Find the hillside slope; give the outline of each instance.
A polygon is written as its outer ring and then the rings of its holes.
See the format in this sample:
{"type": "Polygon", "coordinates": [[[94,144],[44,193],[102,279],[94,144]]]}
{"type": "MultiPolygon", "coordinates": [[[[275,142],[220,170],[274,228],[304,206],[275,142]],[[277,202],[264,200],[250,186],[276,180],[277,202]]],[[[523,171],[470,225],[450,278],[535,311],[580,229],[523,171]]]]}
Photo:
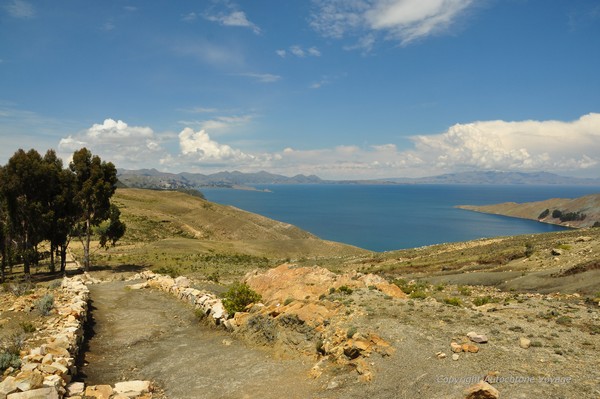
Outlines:
{"type": "Polygon", "coordinates": [[[579,228],[584,227],[590,227],[600,222],[600,194],[594,194],[574,199],[562,199],[558,198],[535,202],[525,203],[517,203],[511,202],[499,204],[482,206],[462,205],[457,207],[462,209],[480,212],[534,220],[538,220],[541,222],[579,228]],[[572,214],[586,215],[582,220],[562,220],[558,217],[553,217],[553,213],[557,210],[563,215],[572,214]]]}
{"type": "MultiPolygon", "coordinates": [[[[232,207],[218,204],[182,192],[121,188],[116,191],[112,201],[121,209],[121,219],[126,223],[127,231],[116,247],[106,250],[96,249],[93,253],[93,263],[99,267],[144,267],[168,269],[174,273],[190,273],[205,277],[216,274],[233,277],[242,275],[251,268],[272,266],[286,260],[301,259],[315,259],[361,255],[369,255],[370,251],[340,243],[323,240],[310,233],[290,224],[277,221],[232,207]]],[[[73,242],[74,251],[80,251],[77,242],[73,242]]]]}

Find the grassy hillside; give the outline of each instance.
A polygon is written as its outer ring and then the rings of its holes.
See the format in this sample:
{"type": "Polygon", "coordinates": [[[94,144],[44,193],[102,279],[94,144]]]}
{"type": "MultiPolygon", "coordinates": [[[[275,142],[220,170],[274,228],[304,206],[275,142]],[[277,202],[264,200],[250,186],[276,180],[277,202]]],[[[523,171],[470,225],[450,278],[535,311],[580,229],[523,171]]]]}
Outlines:
{"type": "MultiPolygon", "coordinates": [[[[148,267],[174,273],[189,273],[203,277],[215,277],[217,272],[221,278],[240,275],[253,268],[273,266],[286,260],[333,258],[369,254],[366,250],[339,243],[322,240],[310,233],[289,224],[277,221],[232,207],[220,205],[182,192],[124,188],[117,191],[112,200],[122,211],[121,219],[127,224],[127,232],[117,246],[106,251],[97,249],[93,252],[93,263],[100,267],[148,267]]],[[[74,241],[73,247],[78,254],[78,244],[74,241]]]]}
{"type": "Polygon", "coordinates": [[[594,194],[574,199],[551,199],[543,201],[526,203],[517,203],[511,202],[493,205],[481,206],[473,206],[467,205],[459,206],[459,208],[469,210],[480,212],[542,221],[542,222],[562,225],[570,227],[590,227],[600,222],[600,194],[594,194]],[[569,214],[573,214],[585,215],[584,220],[563,220],[559,217],[553,217],[554,211],[559,211],[563,216],[569,214]]]}

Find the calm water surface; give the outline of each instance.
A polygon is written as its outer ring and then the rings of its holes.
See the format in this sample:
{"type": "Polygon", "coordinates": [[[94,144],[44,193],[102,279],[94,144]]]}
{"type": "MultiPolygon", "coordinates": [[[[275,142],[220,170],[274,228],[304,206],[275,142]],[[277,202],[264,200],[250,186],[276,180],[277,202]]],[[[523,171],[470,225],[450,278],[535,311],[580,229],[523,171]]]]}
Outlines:
{"type": "Polygon", "coordinates": [[[208,200],[242,209],[295,225],[324,239],[341,242],[376,251],[410,248],[440,243],[463,241],[487,237],[559,231],[563,228],[532,221],[478,213],[457,209],[455,205],[485,205],[511,201],[516,202],[538,201],[553,198],[572,198],[600,192],[600,187],[579,186],[463,185],[261,185],[256,188],[267,189],[272,192],[247,191],[224,189],[203,189],[202,191],[208,200]]]}

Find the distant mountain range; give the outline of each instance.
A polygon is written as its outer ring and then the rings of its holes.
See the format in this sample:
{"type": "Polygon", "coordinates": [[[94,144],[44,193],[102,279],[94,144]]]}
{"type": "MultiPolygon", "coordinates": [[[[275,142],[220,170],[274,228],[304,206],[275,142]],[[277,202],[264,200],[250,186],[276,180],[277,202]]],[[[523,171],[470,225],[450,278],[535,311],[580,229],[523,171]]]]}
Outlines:
{"type": "Polygon", "coordinates": [[[324,180],[314,175],[305,175],[301,174],[291,177],[271,173],[263,171],[255,173],[245,173],[237,171],[210,174],[190,173],[185,172],[176,174],[163,172],[153,169],[144,169],[140,170],[118,170],[119,181],[123,186],[135,188],[164,189],[172,190],[181,189],[199,189],[209,187],[215,187],[245,189],[253,189],[253,185],[276,184],[498,184],[517,185],[524,184],[535,185],[553,184],[562,185],[600,185],[600,179],[566,177],[544,172],[534,173],[510,172],[496,172],[492,171],[455,173],[429,177],[417,178],[395,178],[367,180],[324,180]]]}

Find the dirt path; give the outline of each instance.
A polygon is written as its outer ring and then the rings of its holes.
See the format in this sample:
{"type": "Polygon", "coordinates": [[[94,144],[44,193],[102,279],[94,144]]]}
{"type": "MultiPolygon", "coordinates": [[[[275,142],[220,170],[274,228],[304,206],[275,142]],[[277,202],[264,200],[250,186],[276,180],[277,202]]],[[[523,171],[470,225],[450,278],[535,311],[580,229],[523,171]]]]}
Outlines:
{"type": "Polygon", "coordinates": [[[90,286],[93,321],[91,325],[93,329],[81,370],[82,380],[88,384],[111,384],[126,379],[148,379],[156,382],[170,399],[189,398],[306,398],[318,396],[319,383],[306,377],[311,365],[297,360],[275,360],[265,351],[249,347],[228,334],[200,324],[190,308],[166,294],[151,290],[127,290],[123,281],[90,286]]]}

